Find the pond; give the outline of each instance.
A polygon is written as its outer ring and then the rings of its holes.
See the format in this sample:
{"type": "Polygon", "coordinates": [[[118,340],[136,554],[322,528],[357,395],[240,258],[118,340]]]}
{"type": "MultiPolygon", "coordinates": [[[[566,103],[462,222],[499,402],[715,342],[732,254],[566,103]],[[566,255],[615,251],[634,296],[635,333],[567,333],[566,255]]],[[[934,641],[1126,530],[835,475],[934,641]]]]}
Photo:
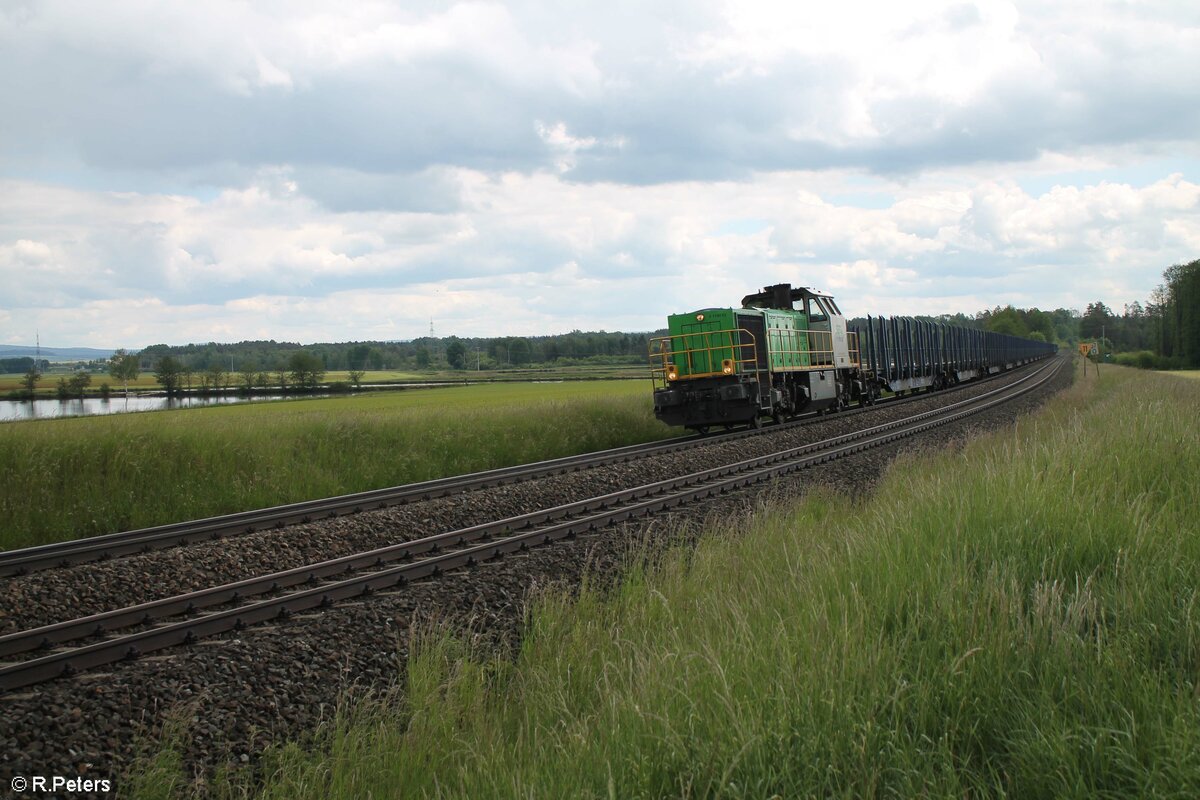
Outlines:
{"type": "Polygon", "coordinates": [[[142,396],[125,396],[115,395],[109,399],[96,398],[74,399],[43,399],[19,401],[0,400],[0,421],[8,421],[110,414],[144,411],[186,408],[283,399],[281,395],[269,395],[249,397],[237,395],[226,395],[202,397],[188,396],[177,398],[142,396]]]}

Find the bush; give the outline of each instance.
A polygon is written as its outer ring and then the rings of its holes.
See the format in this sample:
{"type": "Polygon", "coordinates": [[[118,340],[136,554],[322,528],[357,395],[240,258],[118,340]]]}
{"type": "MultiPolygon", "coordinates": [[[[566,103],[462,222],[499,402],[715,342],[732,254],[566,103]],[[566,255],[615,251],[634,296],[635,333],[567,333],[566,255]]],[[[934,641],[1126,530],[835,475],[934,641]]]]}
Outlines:
{"type": "Polygon", "coordinates": [[[1148,350],[1115,354],[1114,362],[1120,365],[1150,370],[1164,370],[1179,369],[1183,366],[1179,357],[1166,357],[1158,355],[1148,350]]]}

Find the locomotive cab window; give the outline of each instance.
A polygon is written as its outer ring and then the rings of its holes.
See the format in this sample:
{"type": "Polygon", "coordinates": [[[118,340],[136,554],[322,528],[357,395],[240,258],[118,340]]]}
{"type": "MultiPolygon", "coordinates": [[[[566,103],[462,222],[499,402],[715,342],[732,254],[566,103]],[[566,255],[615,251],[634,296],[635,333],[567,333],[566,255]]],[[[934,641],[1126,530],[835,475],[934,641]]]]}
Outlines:
{"type": "Polygon", "coordinates": [[[820,323],[829,323],[829,315],[822,303],[820,298],[812,298],[805,301],[805,313],[811,328],[817,328],[820,323]]]}

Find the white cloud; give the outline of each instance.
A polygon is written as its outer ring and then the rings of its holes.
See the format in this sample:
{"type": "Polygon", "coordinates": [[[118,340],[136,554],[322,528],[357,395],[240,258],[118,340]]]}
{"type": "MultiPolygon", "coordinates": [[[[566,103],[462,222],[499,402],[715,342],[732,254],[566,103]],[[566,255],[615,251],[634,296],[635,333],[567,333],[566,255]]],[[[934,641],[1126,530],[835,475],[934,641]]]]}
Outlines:
{"type": "Polygon", "coordinates": [[[32,326],[103,344],[223,337],[361,338],[418,336],[434,314],[445,333],[538,333],[575,327],[652,328],[669,310],[724,303],[779,279],[835,287],[850,311],[967,311],[996,302],[1080,306],[1100,290],[1112,306],[1145,297],[1166,265],[1198,255],[1200,95],[1200,27],[1195,11],[1184,5],[968,0],[821,5],[707,0],[687,7],[637,3],[430,2],[177,4],[50,0],[0,7],[0,71],[22,78],[0,86],[0,278],[4,288],[0,340],[24,340],[32,326]],[[504,330],[479,309],[505,307],[504,330]]]}
{"type": "Polygon", "coordinates": [[[1166,264],[1191,257],[1200,236],[1200,186],[1175,175],[1142,188],[1121,184],[1058,188],[1034,198],[1011,182],[984,181],[967,191],[905,189],[906,195],[885,208],[866,209],[824,200],[853,175],[776,173],[745,183],[648,185],[574,184],[548,174],[489,176],[461,170],[463,208],[443,215],[380,211],[331,214],[296,190],[285,170],[271,170],[256,184],[201,202],[184,198],[79,192],[26,184],[1,186],[4,217],[41,232],[40,240],[12,238],[13,224],[0,224],[0,275],[14,291],[7,339],[19,338],[23,326],[54,325],[83,337],[107,329],[109,343],[145,345],[171,331],[184,338],[250,337],[319,339],[406,338],[422,334],[432,315],[443,332],[467,335],[551,332],[573,327],[654,329],[667,311],[729,303],[767,283],[787,281],[835,290],[848,313],[975,310],[952,304],[973,296],[1021,297],[1024,305],[1081,306],[1102,285],[1114,306],[1146,297],[1166,264]],[[86,312],[67,323],[45,306],[81,306],[86,312]],[[1045,277],[1066,267],[1080,270],[1077,281],[1045,277]],[[761,221],[750,233],[730,233],[745,217],[761,221]]]}

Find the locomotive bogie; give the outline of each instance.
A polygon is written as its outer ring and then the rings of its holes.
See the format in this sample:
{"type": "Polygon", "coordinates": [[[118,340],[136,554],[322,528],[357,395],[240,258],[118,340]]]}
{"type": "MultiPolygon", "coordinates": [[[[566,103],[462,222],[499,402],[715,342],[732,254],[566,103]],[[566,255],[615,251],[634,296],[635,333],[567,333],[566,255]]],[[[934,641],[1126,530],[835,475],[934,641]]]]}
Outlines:
{"type": "Polygon", "coordinates": [[[739,376],[726,376],[722,375],[683,381],[669,387],[657,389],[654,394],[654,406],[656,417],[668,424],[692,428],[707,427],[713,425],[739,425],[748,424],[762,413],[759,387],[756,381],[742,381],[739,376]]]}

